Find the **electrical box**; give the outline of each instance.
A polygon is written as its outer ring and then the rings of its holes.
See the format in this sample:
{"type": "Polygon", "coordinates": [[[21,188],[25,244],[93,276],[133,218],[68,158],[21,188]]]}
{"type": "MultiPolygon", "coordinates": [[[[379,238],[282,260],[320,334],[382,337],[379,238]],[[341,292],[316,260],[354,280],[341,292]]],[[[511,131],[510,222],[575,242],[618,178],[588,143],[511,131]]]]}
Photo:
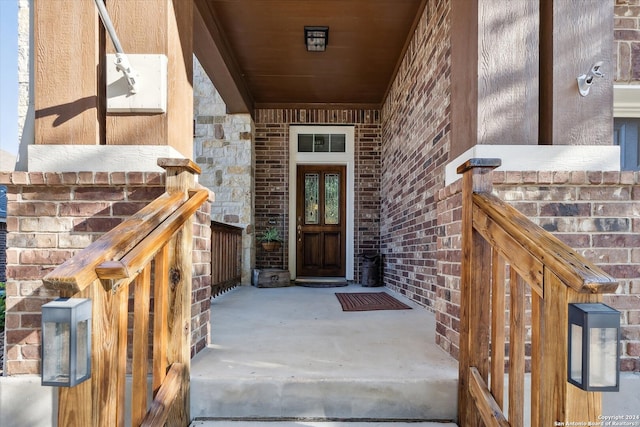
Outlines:
{"type": "Polygon", "coordinates": [[[127,58],[133,71],[136,84],[136,93],[130,93],[126,78],[122,72],[117,69],[115,64],[116,54],[108,54],[106,75],[107,83],[106,93],[107,97],[107,113],[165,113],[167,108],[167,56],[160,54],[127,54],[127,58]]]}

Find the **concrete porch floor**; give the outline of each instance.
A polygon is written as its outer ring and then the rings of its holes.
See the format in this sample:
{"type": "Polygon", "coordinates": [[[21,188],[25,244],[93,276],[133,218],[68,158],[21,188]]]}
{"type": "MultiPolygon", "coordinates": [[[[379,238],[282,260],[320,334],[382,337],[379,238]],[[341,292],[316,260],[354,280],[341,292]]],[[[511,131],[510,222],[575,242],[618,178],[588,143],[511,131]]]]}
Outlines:
{"type": "Polygon", "coordinates": [[[230,419],[254,419],[249,425],[258,425],[256,419],[304,419],[310,422],[325,419],[387,420],[408,421],[450,421],[456,419],[457,383],[457,362],[434,343],[435,321],[434,315],[405,298],[383,288],[365,288],[358,285],[345,287],[327,288],[286,287],[282,288],[260,288],[242,286],[214,299],[211,306],[212,344],[192,359],[191,376],[191,417],[198,422],[209,419],[227,419],[224,425],[238,425],[230,419]],[[414,308],[410,310],[355,312],[343,312],[334,292],[377,292],[386,291],[414,308]]]}

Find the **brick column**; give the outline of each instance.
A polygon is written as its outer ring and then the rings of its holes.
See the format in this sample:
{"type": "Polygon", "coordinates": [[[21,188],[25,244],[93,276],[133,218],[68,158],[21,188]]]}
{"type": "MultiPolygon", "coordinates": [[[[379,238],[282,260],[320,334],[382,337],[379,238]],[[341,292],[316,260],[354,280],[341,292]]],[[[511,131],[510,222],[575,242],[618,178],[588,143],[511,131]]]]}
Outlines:
{"type": "MultiPolygon", "coordinates": [[[[22,172],[0,172],[0,183],[8,187],[7,250],[7,295],[5,363],[4,367],[5,375],[38,374],[40,370],[40,336],[41,306],[58,295],[45,289],[41,280],[44,275],[164,192],[164,174],[155,172],[115,172],[109,173],[75,172],[61,173],[22,172]]],[[[204,348],[208,340],[210,277],[210,206],[206,204],[197,212],[194,224],[193,280],[192,299],[192,355],[204,348]]]]}

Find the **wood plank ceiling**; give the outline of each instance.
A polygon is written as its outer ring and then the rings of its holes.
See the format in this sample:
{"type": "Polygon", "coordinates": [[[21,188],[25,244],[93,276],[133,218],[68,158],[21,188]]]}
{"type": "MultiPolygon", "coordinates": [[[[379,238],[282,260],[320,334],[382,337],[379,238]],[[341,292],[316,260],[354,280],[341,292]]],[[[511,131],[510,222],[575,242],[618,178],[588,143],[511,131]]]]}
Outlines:
{"type": "Polygon", "coordinates": [[[194,47],[195,53],[225,101],[230,112],[251,112],[255,108],[288,108],[342,106],[365,108],[379,108],[394,77],[397,67],[424,7],[425,0],[194,0],[196,6],[194,16],[194,47]],[[329,26],[328,46],[325,52],[307,52],[304,42],[303,26],[329,26]]]}

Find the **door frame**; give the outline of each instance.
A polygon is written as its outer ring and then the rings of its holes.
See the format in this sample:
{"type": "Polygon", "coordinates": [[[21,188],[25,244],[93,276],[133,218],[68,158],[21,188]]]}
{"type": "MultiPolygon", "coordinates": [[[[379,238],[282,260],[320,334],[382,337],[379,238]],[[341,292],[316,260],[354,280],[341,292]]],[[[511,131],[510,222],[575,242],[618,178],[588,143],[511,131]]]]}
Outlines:
{"type": "Polygon", "coordinates": [[[288,263],[291,279],[296,279],[297,260],[295,218],[296,214],[297,180],[296,174],[298,165],[346,165],[346,227],[345,280],[354,280],[354,253],[355,247],[354,224],[355,200],[354,190],[355,186],[355,137],[355,127],[351,125],[289,125],[289,200],[288,248],[289,258],[288,263]],[[298,153],[297,148],[298,135],[306,133],[321,133],[344,134],[346,145],[344,153],[298,153]]]}

